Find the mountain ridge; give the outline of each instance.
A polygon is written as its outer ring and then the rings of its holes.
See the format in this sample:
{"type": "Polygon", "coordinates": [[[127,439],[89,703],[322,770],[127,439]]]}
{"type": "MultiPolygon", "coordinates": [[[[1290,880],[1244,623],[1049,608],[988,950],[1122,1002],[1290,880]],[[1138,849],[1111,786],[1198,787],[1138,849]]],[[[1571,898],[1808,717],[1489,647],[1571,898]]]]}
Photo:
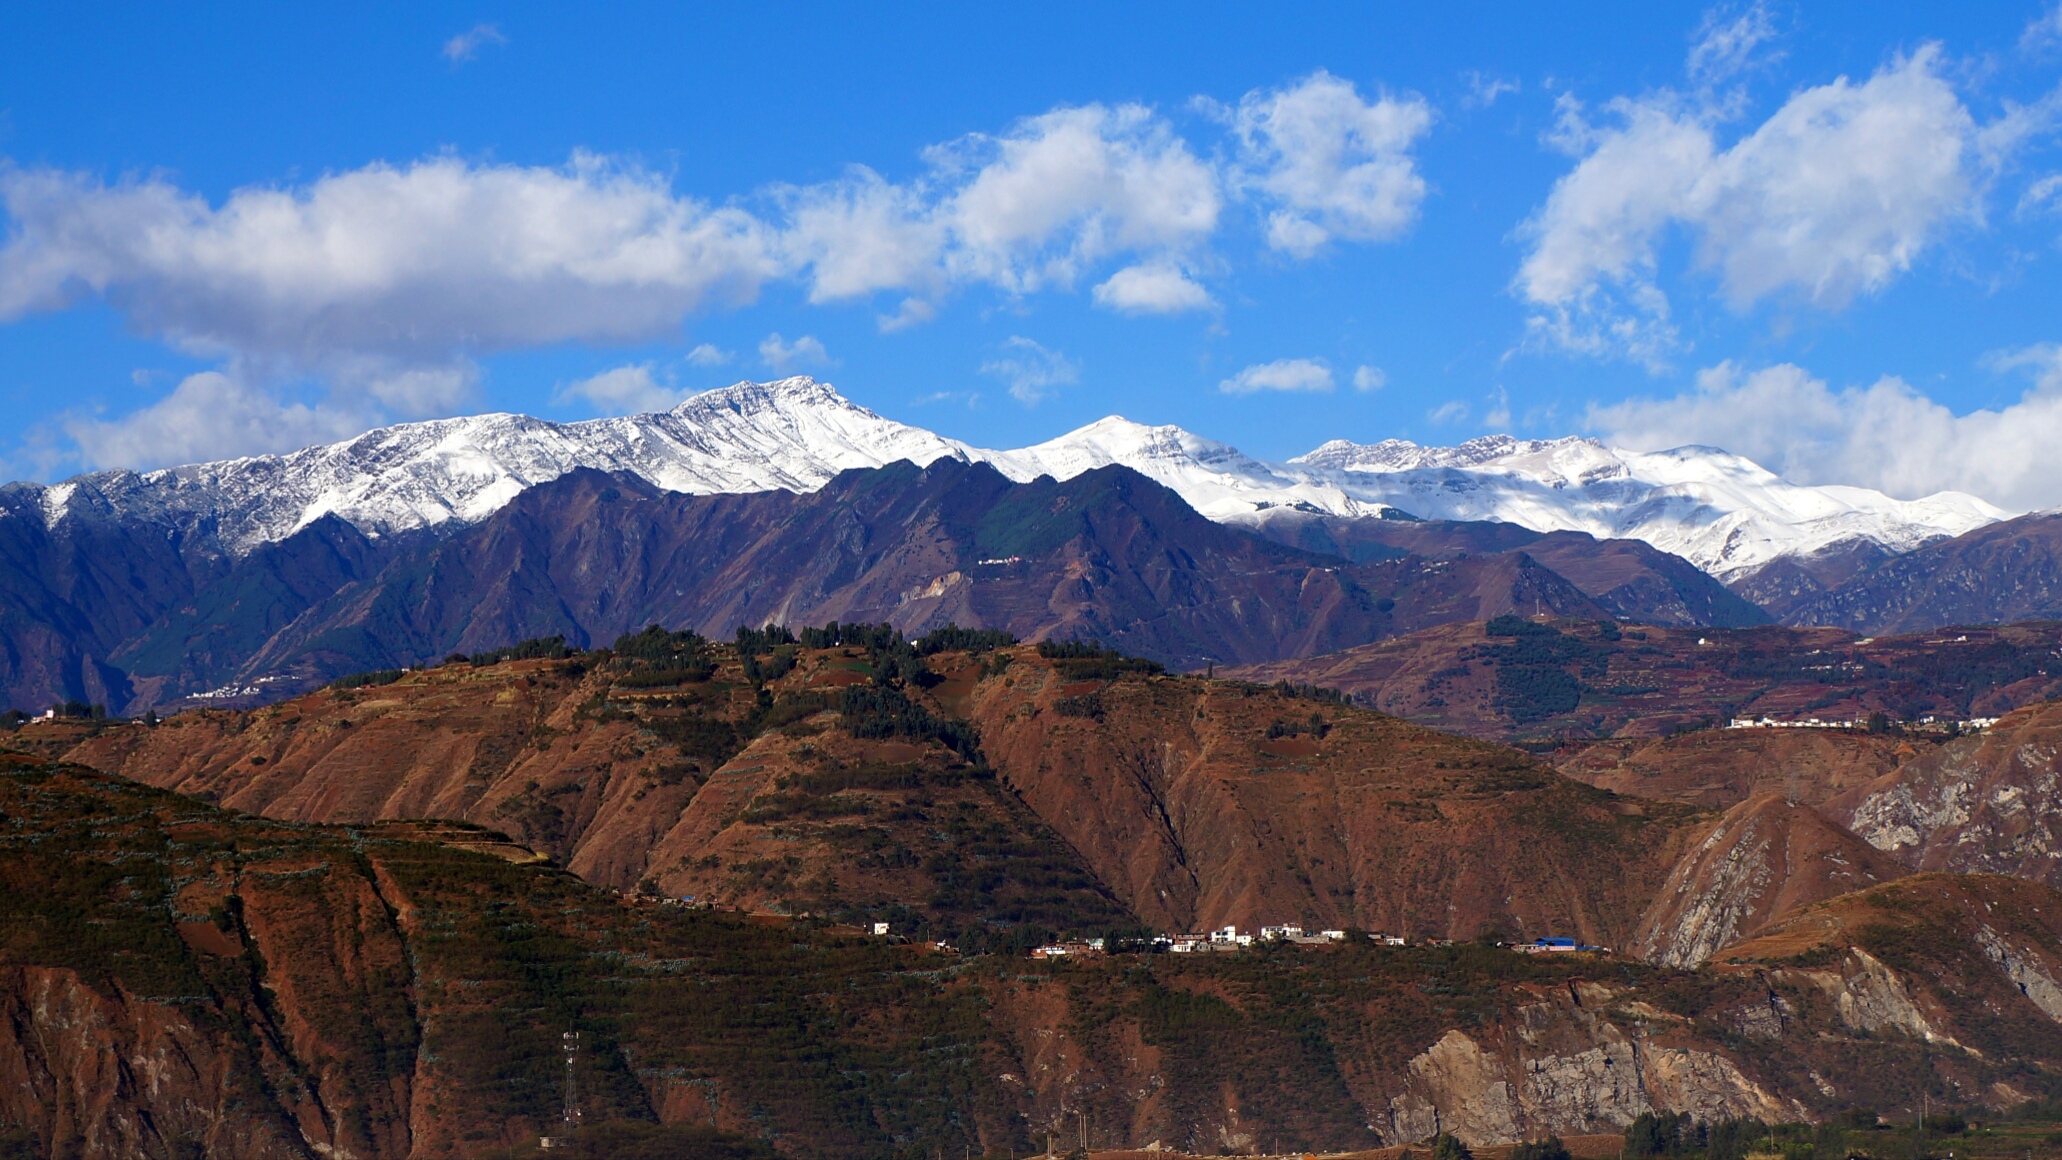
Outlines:
{"type": "Polygon", "coordinates": [[[1648,454],[1612,449],[1593,439],[1522,440],[1491,435],[1451,448],[1428,448],[1397,439],[1363,446],[1339,439],[1278,466],[1175,426],[1150,426],[1111,416],[1040,444],[1013,450],[986,450],[882,417],[811,377],[799,376],[765,383],[744,382],[691,397],[669,411],[565,423],[503,413],[395,425],[302,451],[159,469],[89,473],[49,486],[19,482],[0,489],[0,512],[56,522],[95,511],[168,529],[188,548],[241,556],[334,513],[370,536],[480,522],[525,489],[579,467],[633,472],[662,488],[694,494],[816,489],[840,471],[907,459],[922,466],[941,458],[988,463],[1020,483],[1046,473],[1063,480],[1096,467],[1121,463],[1173,489],[1201,513],[1219,522],[1262,523],[1292,511],[1352,518],[1396,516],[1509,521],[1541,532],[1570,531],[1645,541],[1730,581],[1777,561],[1862,541],[1899,553],[2007,517],[2005,510],[1953,491],[1907,502],[1861,488],[1792,485],[1740,456],[1696,446],[1648,454]]]}

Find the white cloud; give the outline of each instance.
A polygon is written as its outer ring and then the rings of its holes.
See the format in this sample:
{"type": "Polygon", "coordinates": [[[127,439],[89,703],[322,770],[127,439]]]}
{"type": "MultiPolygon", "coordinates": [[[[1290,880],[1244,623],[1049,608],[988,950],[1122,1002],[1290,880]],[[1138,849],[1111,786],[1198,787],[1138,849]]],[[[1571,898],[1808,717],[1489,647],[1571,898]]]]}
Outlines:
{"type": "Polygon", "coordinates": [[[62,429],[78,448],[78,459],[86,468],[115,467],[147,468],[207,461],[248,454],[290,451],[353,436],[370,426],[366,415],[298,403],[286,404],[267,392],[216,370],[189,375],[165,398],[113,421],[73,415],[61,421],[62,429]]]}
{"type": "Polygon", "coordinates": [[[735,209],[714,209],[672,195],[661,178],[580,157],[567,169],[478,165],[441,157],[398,169],[383,165],[327,176],[298,191],[247,187],[216,208],[157,179],[109,186],[49,170],[0,170],[0,199],[15,227],[0,257],[0,321],[64,306],[87,292],[106,295],[140,328],[192,352],[238,355],[323,370],[342,356],[443,363],[466,354],[573,340],[628,341],[664,336],[690,312],[715,303],[748,300],[777,271],[762,223],[735,209]]]}
{"type": "Polygon", "coordinates": [[[1387,382],[1386,374],[1382,369],[1369,365],[1362,365],[1356,368],[1352,377],[1353,384],[1357,391],[1369,392],[1381,389],[1387,382]]]}
{"type": "Polygon", "coordinates": [[[791,342],[786,341],[780,333],[773,332],[760,342],[758,351],[764,363],[774,372],[784,374],[799,368],[820,367],[835,365],[821,341],[810,335],[801,336],[791,342]]]}
{"type": "Polygon", "coordinates": [[[1793,295],[1824,309],[1839,310],[1858,295],[1878,293],[1906,271],[1949,221],[1977,213],[1977,126],[1949,84],[1938,75],[1939,51],[1930,46],[1885,67],[1859,86],[1844,79],[1799,92],[1754,131],[1725,150],[1717,147],[1710,109],[1685,106],[1671,94],[1610,103],[1619,125],[1601,130],[1585,123],[1574,105],[1565,105],[1557,140],[1586,154],[1521,231],[1532,242],[1515,282],[1518,292],[1542,311],[1529,322],[1535,336],[1586,353],[1621,352],[1653,362],[1673,344],[1665,297],[1655,283],[1658,246],[1673,226],[1694,237],[1696,267],[1714,274],[1731,305],[1739,311],[1775,294],[1793,295]]]}
{"type": "Polygon", "coordinates": [[[449,39],[442,47],[442,55],[453,64],[461,64],[475,58],[480,49],[488,45],[502,46],[508,44],[508,39],[496,24],[482,23],[449,39]]]}
{"type": "Polygon", "coordinates": [[[1092,291],[1097,305],[1124,313],[1170,314],[1206,308],[1212,304],[1208,290],[1171,264],[1157,263],[1131,266],[1118,271],[1092,291]]]}
{"type": "Polygon", "coordinates": [[[1744,12],[1730,16],[1717,8],[1706,13],[1687,60],[1687,71],[1693,79],[1704,82],[1722,82],[1745,70],[1752,63],[1755,50],[1776,35],[1772,19],[1764,6],[1757,2],[1744,12]]]}
{"type": "Polygon", "coordinates": [[[2025,190],[2016,206],[2016,214],[2021,217],[2042,213],[2062,212],[2062,174],[2050,174],[2039,179],[2025,190]]]}
{"type": "Polygon", "coordinates": [[[1161,117],[1141,105],[1089,105],[1028,117],[1000,135],[974,134],[924,151],[929,170],[910,185],[895,185],[861,166],[840,180],[812,187],[784,187],[775,192],[792,225],[782,237],[782,250],[809,281],[811,301],[826,303],[892,289],[913,292],[902,313],[882,321],[887,330],[918,321],[926,302],[955,285],[983,282],[1015,294],[1071,285],[1095,263],[1121,254],[1166,259],[1200,245],[1216,231],[1222,200],[1219,177],[1161,117]]]}
{"type": "Polygon", "coordinates": [[[1459,400],[1451,400],[1428,411],[1428,419],[1435,424],[1448,424],[1464,421],[1470,413],[1470,408],[1466,403],[1459,400]]]}
{"type": "Polygon", "coordinates": [[[722,349],[710,343],[703,343],[697,345],[687,352],[685,359],[692,365],[699,367],[710,367],[728,364],[735,357],[733,353],[722,349]]]}
{"type": "Polygon", "coordinates": [[[1033,340],[1022,336],[1011,336],[1002,344],[1003,356],[983,363],[979,372],[1000,378],[1006,383],[1010,394],[1024,404],[1035,404],[1051,393],[1052,388],[1078,382],[1080,366],[1060,352],[1047,348],[1033,340]]]}
{"type": "Polygon", "coordinates": [[[1478,71],[1471,71],[1463,75],[1471,90],[1461,103],[1466,107],[1483,108],[1493,106],[1502,95],[1519,93],[1523,90],[1519,82],[1486,75],[1478,71]]]}
{"type": "Polygon", "coordinates": [[[930,301],[913,296],[904,299],[893,314],[876,315],[877,327],[884,333],[893,333],[929,322],[937,316],[937,307],[930,301]]]}
{"type": "Polygon", "coordinates": [[[1116,253],[1176,252],[1201,242],[1216,230],[1222,200],[1217,176],[1164,121],[1143,106],[1091,106],[1056,110],[1027,120],[1001,137],[974,136],[928,152],[941,173],[971,176],[941,207],[954,239],[946,265],[956,276],[989,281],[1025,293],[1048,284],[1068,286],[1091,261],[1116,253]]]}
{"type": "Polygon", "coordinates": [[[949,233],[921,188],[893,186],[870,170],[858,166],[843,179],[809,187],[783,187],[776,192],[790,223],[781,240],[786,257],[797,269],[808,269],[810,302],[821,303],[842,300],[891,289],[941,293],[947,283],[942,263],[949,233]]]}
{"type": "Polygon", "coordinates": [[[1374,243],[1396,238],[1414,222],[1427,188],[1409,148],[1431,127],[1432,111],[1422,99],[1383,97],[1372,103],[1363,101],[1352,84],[1320,69],[1287,89],[1248,93],[1235,112],[1234,127],[1239,137],[1246,182],[1277,204],[1268,221],[1269,244],[1296,257],[1309,257],[1334,238],[1374,243]]]}
{"type": "Polygon", "coordinates": [[[685,396],[684,392],[660,383],[654,376],[652,363],[618,367],[562,387],[554,393],[553,402],[563,404],[577,399],[586,401],[604,414],[634,414],[666,410],[678,404],[685,396]]]}
{"type": "Polygon", "coordinates": [[[1248,394],[1262,391],[1321,392],[1331,391],[1334,384],[1331,369],[1321,360],[1299,358],[1278,360],[1262,364],[1250,365],[1219,384],[1220,391],[1227,394],[1248,394]]]}
{"type": "Polygon", "coordinates": [[[2016,403],[1958,415],[1893,376],[1868,386],[1834,389],[1795,365],[1781,364],[1750,372],[1728,362],[1701,372],[1695,390],[1669,399],[1638,399],[1590,409],[1587,424],[1615,444],[1650,451],[1693,443],[1723,446],[1799,483],[1865,485],[1907,499],[1945,490],[1965,491],[2006,507],[2024,510],[2062,505],[2062,462],[2052,452],[2062,435],[2062,347],[2046,344],[1995,355],[1987,363],[1994,370],[2027,372],[2034,381],[2016,403]]]}
{"type": "Polygon", "coordinates": [[[2031,21],[2021,36],[2020,47],[2024,50],[2033,51],[2062,42],[2062,3],[2057,3],[2052,9],[2031,21]]]}

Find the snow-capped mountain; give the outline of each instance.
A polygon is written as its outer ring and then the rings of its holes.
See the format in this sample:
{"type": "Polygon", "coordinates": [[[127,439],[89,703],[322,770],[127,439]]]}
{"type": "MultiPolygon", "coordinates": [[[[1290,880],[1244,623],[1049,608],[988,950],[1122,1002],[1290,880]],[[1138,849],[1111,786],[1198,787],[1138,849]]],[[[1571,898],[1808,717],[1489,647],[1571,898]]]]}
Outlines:
{"type": "Polygon", "coordinates": [[[1942,537],[1958,535],[2013,514],[1973,496],[1950,491],[1907,502],[1862,487],[1794,485],[1739,455],[1695,445],[1650,454],[1610,448],[1595,440],[1575,437],[1527,441],[1501,435],[1479,438],[1451,448],[1430,448],[1395,439],[1367,446],[1335,439],[1287,465],[1329,481],[1360,502],[1391,505],[1424,518],[1507,521],[1540,530],[1578,530],[1603,538],[1634,538],[1681,556],[1723,581],[1740,577],[1780,557],[1806,555],[1846,542],[1865,539],[1900,554],[1942,537]]]}
{"type": "Polygon", "coordinates": [[[1063,480],[1103,465],[1122,464],[1160,482],[1214,521],[1254,523],[1296,513],[1357,517],[1405,512],[1426,518],[1508,521],[1542,531],[1571,530],[1642,540],[1685,557],[1723,580],[1743,575],[1769,561],[1860,538],[1902,551],[2003,518],[2010,513],[1958,492],[1904,502],[1863,488],[1794,486],[1741,457],[1701,446],[1649,454],[1613,450],[1586,438],[1524,442],[1500,435],[1440,449],[1393,440],[1367,446],[1336,440],[1284,465],[1268,464],[1174,426],[1145,426],[1113,416],[1042,444],[1005,452],[980,449],[878,416],[811,378],[799,377],[767,383],[744,383],[699,395],[666,412],[561,424],[520,415],[492,414],[390,426],[343,442],[294,452],[152,471],[92,473],[53,486],[11,485],[0,511],[38,509],[50,525],[90,510],[167,526],[237,556],[332,514],[373,535],[483,520],[525,489],[581,467],[633,473],[664,489],[695,494],[818,489],[842,470],[948,457],[986,462],[1019,482],[1047,473],[1063,480]]]}
{"type": "Polygon", "coordinates": [[[692,397],[670,411],[562,424],[522,415],[499,413],[386,426],[343,442],[280,455],[257,456],[146,472],[112,471],[83,475],[42,490],[41,505],[51,523],[80,508],[171,524],[213,539],[239,556],[331,513],[374,535],[485,519],[525,489],[581,467],[634,473],[667,490],[696,494],[815,490],[843,469],[878,467],[904,458],[924,465],[944,455],[968,458],[972,449],[927,431],[886,419],[841,397],[831,386],[803,377],[762,384],[744,383],[692,397]]]}

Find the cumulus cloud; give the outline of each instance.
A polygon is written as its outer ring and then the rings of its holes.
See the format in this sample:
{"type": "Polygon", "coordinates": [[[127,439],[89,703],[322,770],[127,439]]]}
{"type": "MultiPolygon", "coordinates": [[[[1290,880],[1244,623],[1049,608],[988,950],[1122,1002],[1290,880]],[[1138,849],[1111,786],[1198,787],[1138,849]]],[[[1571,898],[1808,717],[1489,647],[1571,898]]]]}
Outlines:
{"type": "Polygon", "coordinates": [[[464,32],[450,38],[442,47],[442,55],[454,65],[464,63],[474,59],[482,48],[490,45],[499,46],[507,44],[509,40],[496,24],[481,23],[464,32]]]}
{"type": "Polygon", "coordinates": [[[1035,404],[1050,394],[1053,388],[1078,382],[1080,365],[1059,352],[1023,336],[1011,336],[1002,345],[1002,355],[981,364],[980,372],[1002,379],[1013,397],[1026,404],[1035,404]]]}
{"type": "Polygon", "coordinates": [[[1208,291],[1176,266],[1162,263],[1130,266],[1118,271],[1093,289],[1093,299],[1098,305],[1124,313],[1141,314],[1170,314],[1205,308],[1212,304],[1208,291]]]}
{"type": "Polygon", "coordinates": [[[564,386],[554,392],[553,401],[561,404],[581,399],[604,414],[634,414],[667,410],[680,402],[685,393],[658,381],[651,363],[618,367],[564,386]]]}
{"type": "MultiPolygon", "coordinates": [[[[1143,106],[1091,104],[1027,118],[1000,135],[974,134],[924,151],[929,170],[911,184],[895,185],[864,167],[821,186],[781,188],[777,198],[792,223],[782,239],[783,251],[807,279],[812,302],[834,301],[890,290],[913,292],[915,304],[939,296],[955,284],[990,284],[1014,294],[1073,285],[1090,266],[1110,257],[1127,254],[1166,257],[1197,247],[1217,229],[1222,200],[1219,177],[1162,118],[1143,106]]],[[[883,322],[890,327],[917,311],[907,302],[902,315],[883,322]]]]}
{"type": "Polygon", "coordinates": [[[1219,383],[1220,391],[1227,394],[1248,394],[1263,391],[1301,392],[1329,392],[1334,386],[1332,371],[1322,360],[1296,358],[1251,365],[1219,383]]]}
{"type": "Polygon", "coordinates": [[[785,340],[779,332],[772,332],[757,347],[762,360],[775,373],[786,374],[797,369],[820,367],[835,365],[821,341],[810,335],[801,336],[791,342],[785,340]]]}
{"type": "Polygon", "coordinates": [[[1376,391],[1385,386],[1387,381],[1385,372],[1380,368],[1369,365],[1361,365],[1353,372],[1352,381],[1356,390],[1364,392],[1376,391]]]}
{"type": "Polygon", "coordinates": [[[0,322],[66,306],[86,294],[104,295],[140,328],[190,351],[284,361],[322,371],[342,357],[441,362],[468,354],[572,340],[629,341],[664,336],[690,312],[715,303],[744,301],[777,271],[763,224],[743,212],[675,197],[658,176],[581,157],[566,168],[479,166],[443,157],[404,167],[377,165],[321,178],[303,189],[239,189],[217,208],[158,179],[106,185],[51,170],[0,170],[0,201],[15,226],[0,256],[0,322]]]}
{"type": "Polygon", "coordinates": [[[1353,84],[1320,70],[1287,89],[1251,92],[1240,102],[1234,117],[1247,183],[1275,202],[1267,224],[1270,246],[1298,257],[1309,257],[1334,238],[1371,243],[1395,238],[1414,222],[1427,188],[1409,149],[1431,127],[1432,111],[1422,99],[1384,96],[1371,103],[1362,99],[1353,84]]]}
{"type": "Polygon", "coordinates": [[[724,365],[730,362],[734,357],[733,353],[722,349],[710,343],[703,343],[697,345],[688,351],[685,357],[690,364],[699,367],[710,367],[724,365]]]}
{"type": "Polygon", "coordinates": [[[115,467],[146,468],[221,459],[239,455],[288,451],[348,437],[366,429],[366,415],[327,407],[283,402],[271,393],[219,371],[207,371],[188,376],[166,397],[140,410],[112,420],[73,415],[61,421],[62,429],[77,447],[77,458],[88,468],[115,467]]]}
{"type": "Polygon", "coordinates": [[[1858,296],[1879,292],[1906,271],[1949,222],[1977,213],[1979,128],[1941,72],[1938,49],[1930,46],[1887,65],[1861,85],[1844,78],[1796,93],[1762,125],[1726,149],[1715,138],[1716,112],[1669,94],[1613,101],[1607,108],[1616,123],[1599,129],[1567,102],[1555,140],[1582,155],[1520,232],[1531,243],[1514,284],[1521,297],[1542,310],[1530,320],[1533,333],[1569,350],[1596,354],[1619,352],[1654,363],[1675,343],[1665,298],[1655,283],[1658,247],[1673,228],[1693,238],[1696,268],[1714,275],[1727,300],[1738,311],[1779,293],[1836,311],[1858,296]]]}
{"type": "Polygon", "coordinates": [[[1993,355],[1987,362],[1993,370],[2026,373],[2032,382],[2018,402],[1959,415],[1892,376],[1867,386],[1836,389],[1796,365],[1782,364],[1750,371],[1728,362],[1699,373],[1695,390],[1667,399],[1637,399],[1589,409],[1587,424],[1614,444],[1644,451],[1690,444],[1720,445],[1799,483],[1865,485],[1907,499],[1946,490],[1965,491],[2005,507],[2024,510],[2062,505],[2062,463],[2051,452],[2062,435],[2062,346],[2045,344],[1993,355]]]}

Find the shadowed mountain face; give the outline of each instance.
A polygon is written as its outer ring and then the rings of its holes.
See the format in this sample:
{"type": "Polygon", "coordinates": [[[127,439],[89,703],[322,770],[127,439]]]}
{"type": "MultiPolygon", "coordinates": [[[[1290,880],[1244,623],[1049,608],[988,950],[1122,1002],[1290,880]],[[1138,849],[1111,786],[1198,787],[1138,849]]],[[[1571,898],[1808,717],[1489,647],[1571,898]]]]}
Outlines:
{"type": "Polygon", "coordinates": [[[1267,656],[1316,654],[1428,624],[1532,604],[1571,611],[1595,607],[1567,581],[1522,557],[1448,563],[1403,559],[1362,566],[1279,546],[1201,518],[1171,492],[1123,468],[1104,468],[1061,482],[1012,483],[991,468],[950,461],[844,473],[818,492],[696,496],[664,492],[632,478],[582,471],[530,490],[478,527],[395,561],[374,578],[343,588],[257,652],[251,671],[360,668],[555,633],[583,645],[657,622],[723,636],[740,623],[887,622],[913,635],[947,623],[1005,628],[1025,637],[1094,637],[1181,668],[1267,656]]]}
{"type": "Polygon", "coordinates": [[[2037,513],[1997,523],[1878,562],[1848,574],[1807,575],[1807,563],[1777,562],[1766,575],[1755,575],[1735,587],[1745,595],[1763,602],[1786,623],[1838,626],[1865,633],[1916,632],[1947,625],[1965,625],[2062,618],[2062,515],[2037,513]],[[1816,583],[1837,578],[1840,583],[1816,583]]]}
{"type": "MultiPolygon", "coordinates": [[[[1,580],[20,593],[8,616],[3,696],[28,707],[71,696],[131,712],[209,693],[216,704],[273,699],[346,672],[395,666],[553,633],[586,645],[656,622],[726,635],[739,624],[874,621],[916,632],[947,622],[1006,628],[1025,638],[1094,637],[1181,668],[1328,653],[1432,625],[1517,611],[1592,618],[1624,613],[1624,591],[1607,608],[1524,551],[1436,558],[1397,553],[1361,564],[1278,544],[1201,517],[1171,491],[1121,466],[1015,484],[987,466],[946,459],[921,469],[907,463],[840,474],[818,491],[695,496],[665,491],[634,477],[580,470],[527,491],[479,525],[370,540],[342,521],[326,517],[231,564],[74,511],[48,531],[38,517],[0,520],[1,580]]],[[[1648,610],[1665,618],[1680,603],[1669,589],[1648,610]]]]}
{"type": "Polygon", "coordinates": [[[1770,615],[1683,559],[1638,540],[1601,540],[1576,531],[1543,533],[1514,524],[1489,521],[1436,521],[1318,516],[1299,513],[1281,515],[1259,525],[1259,532],[1279,542],[1360,561],[1388,559],[1407,554],[1443,560],[1520,551],[1564,577],[1614,616],[1658,624],[1746,627],[1770,623],[1770,615]]]}

